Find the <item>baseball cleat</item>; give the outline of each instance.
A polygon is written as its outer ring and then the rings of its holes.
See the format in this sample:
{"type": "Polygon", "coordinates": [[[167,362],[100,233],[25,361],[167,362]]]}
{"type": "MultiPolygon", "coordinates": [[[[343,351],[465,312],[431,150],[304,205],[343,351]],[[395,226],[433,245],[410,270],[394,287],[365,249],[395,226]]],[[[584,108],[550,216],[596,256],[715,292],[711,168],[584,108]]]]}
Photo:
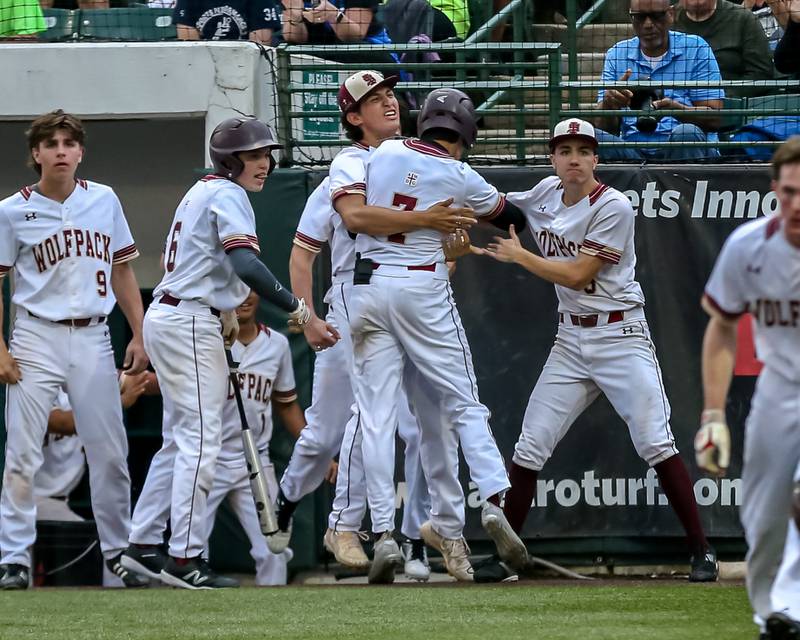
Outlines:
{"type": "Polygon", "coordinates": [[[474,568],[474,581],[477,583],[500,583],[517,582],[519,578],[518,574],[508,565],[500,559],[499,555],[495,554],[476,564],[474,568]]]}
{"type": "Polygon", "coordinates": [[[785,614],[778,612],[770,614],[766,622],[767,636],[772,640],[800,640],[800,622],[794,620],[785,614]]]}
{"type": "Polygon", "coordinates": [[[368,582],[371,584],[390,584],[394,582],[395,572],[398,567],[402,564],[403,560],[398,544],[394,539],[390,530],[381,535],[379,539],[375,542],[373,560],[368,575],[368,582]]]}
{"type": "Polygon", "coordinates": [[[161,580],[161,571],[167,563],[167,556],[159,546],[155,545],[132,545],[123,552],[119,561],[122,567],[130,571],[154,580],[161,580]]]}
{"type": "Polygon", "coordinates": [[[201,557],[189,560],[186,564],[179,565],[174,558],[169,557],[165,566],[161,573],[160,579],[164,584],[175,587],[193,590],[203,590],[223,588],[234,588],[239,587],[239,583],[234,579],[219,575],[211,569],[205,559],[201,557]]]}
{"type": "Polygon", "coordinates": [[[689,576],[689,582],[715,582],[718,578],[718,564],[715,550],[709,546],[702,554],[695,554],[690,558],[691,570],[689,576]]]}
{"type": "Polygon", "coordinates": [[[407,578],[422,582],[428,582],[431,572],[428,560],[426,547],[423,540],[410,539],[402,543],[401,550],[404,560],[404,572],[407,578]]]}
{"type": "Polygon", "coordinates": [[[124,553],[122,552],[114,557],[106,560],[106,565],[109,571],[120,578],[126,588],[136,588],[148,586],[150,582],[148,578],[138,572],[126,568],[121,562],[124,553]]]}
{"type": "Polygon", "coordinates": [[[0,589],[5,590],[25,590],[29,587],[30,572],[29,568],[23,565],[17,564],[9,564],[5,566],[3,575],[0,579],[0,589]]]}
{"type": "Polygon", "coordinates": [[[288,548],[290,542],[292,530],[292,520],[290,519],[285,529],[280,529],[276,532],[270,535],[266,536],[268,548],[273,554],[280,554],[288,548]]]}
{"type": "Polygon", "coordinates": [[[370,565],[370,561],[364,551],[360,541],[358,533],[350,531],[341,531],[337,532],[329,528],[324,535],[323,542],[325,548],[334,555],[335,559],[341,564],[352,569],[365,569],[370,565]]]}
{"type": "Polygon", "coordinates": [[[495,543],[500,559],[519,570],[527,564],[528,559],[527,548],[508,522],[501,508],[489,502],[484,502],[481,514],[481,523],[483,527],[495,543]]]}
{"type": "Polygon", "coordinates": [[[473,581],[473,568],[469,560],[470,551],[464,538],[445,538],[434,529],[430,521],[426,521],[420,528],[420,533],[426,544],[437,550],[442,554],[448,573],[460,581],[473,581]]]}

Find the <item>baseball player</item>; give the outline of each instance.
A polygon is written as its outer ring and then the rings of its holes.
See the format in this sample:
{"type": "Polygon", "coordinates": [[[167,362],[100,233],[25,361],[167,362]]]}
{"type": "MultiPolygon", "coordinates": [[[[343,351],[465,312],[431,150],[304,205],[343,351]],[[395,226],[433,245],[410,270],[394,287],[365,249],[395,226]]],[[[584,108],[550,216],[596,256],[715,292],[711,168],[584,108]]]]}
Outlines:
{"type": "MultiPolygon", "coordinates": [[[[299,499],[320,484],[328,458],[341,448],[337,491],[324,540],[325,547],[344,565],[358,569],[367,568],[369,561],[361,546],[358,534],[366,508],[360,447],[359,417],[351,411],[354,400],[351,380],[341,375],[342,370],[352,371],[352,349],[349,336],[348,309],[355,260],[353,233],[346,228],[331,202],[349,193],[363,193],[366,161],[371,150],[399,132],[399,108],[393,90],[397,77],[385,78],[375,71],[362,71],[350,75],[340,87],[339,100],[343,125],[353,144],[338,154],[331,165],[329,175],[310,196],[298,226],[290,263],[293,289],[299,297],[312,300],[312,264],[326,241],[331,247],[333,283],[325,298],[330,307],[325,321],[313,315],[305,330],[307,341],[318,352],[315,364],[313,402],[306,415],[309,425],[298,440],[290,463],[282,479],[278,518],[288,544],[289,519],[299,499]]],[[[419,429],[404,397],[400,402],[399,433],[406,443],[405,472],[408,494],[401,530],[407,539],[404,547],[405,571],[412,579],[427,580],[430,573],[419,530],[428,510],[427,489],[417,455],[419,429]]],[[[409,212],[406,216],[417,215],[415,222],[437,223],[457,217],[460,213],[441,204],[426,212],[409,212]]],[[[385,581],[390,571],[378,562],[371,567],[370,581],[385,581]]],[[[407,229],[392,219],[396,212],[387,210],[381,213],[398,232],[407,229]]],[[[281,538],[279,533],[270,540],[271,545],[281,538]]]]}
{"type": "MultiPolygon", "coordinates": [[[[142,305],[138,285],[130,261],[139,256],[118,198],[110,187],[74,177],[84,152],[85,131],[79,119],[58,109],[35,119],[27,133],[31,164],[40,180],[0,202],[0,275],[14,271],[15,322],[8,349],[0,339],[0,381],[7,384],[6,407],[7,442],[0,511],[0,548],[5,569],[0,584],[2,589],[23,589],[28,586],[31,560],[29,550],[35,539],[34,477],[42,463],[42,450],[49,414],[60,388],[66,389],[88,460],[92,501],[102,552],[110,571],[120,574],[119,558],[126,544],[130,520],[130,482],[127,465],[127,441],[122,419],[116,370],[106,319],[117,300],[134,334],[125,354],[124,366],[131,374],[143,371],[149,362],[142,343],[142,305]]],[[[127,586],[141,586],[145,582],[133,576],[127,586]]]]}
{"type": "MultiPolygon", "coordinates": [[[[800,480],[800,352],[800,136],[786,141],[774,154],[772,187],[781,206],[778,214],[741,225],[728,237],[706,286],[702,304],[710,318],[704,337],[702,357],[704,402],[701,427],[694,442],[698,466],[716,475],[724,475],[730,459],[730,437],[725,418],[725,403],[734,368],[738,318],[749,311],[755,320],[757,353],[765,366],[759,377],[746,424],[743,473],[741,517],[749,549],[747,555],[747,588],[756,619],[767,639],[800,638],[800,570],[797,521],[791,520],[793,481],[800,480]],[[783,564],[776,578],[783,555],[783,564]]],[[[797,493],[793,507],[797,518],[797,493]]]]}
{"type": "MultiPolygon", "coordinates": [[[[546,178],[529,191],[506,194],[523,212],[543,257],[535,255],[521,247],[515,227],[510,228],[511,239],[498,238],[485,249],[473,248],[474,252],[520,265],[532,273],[555,284],[559,305],[558,336],[529,400],[510,470],[511,489],[506,496],[504,511],[514,531],[520,532],[531,506],[538,474],[576,418],[603,392],[627,425],[637,453],[657,472],[660,484],[686,531],[692,555],[690,581],[712,581],[717,579],[717,558],[705,539],[694,497],[693,486],[678,451],[669,424],[670,409],[644,312],[644,294],[635,279],[634,211],[624,194],[597,181],[593,174],[598,161],[594,127],[585,121],[570,118],[557,124],[550,142],[551,160],[557,175],[546,178]]],[[[477,581],[497,581],[513,578],[510,568],[494,559],[475,571],[477,581]]]]}
{"type": "Polygon", "coordinates": [[[275,163],[271,152],[279,146],[270,127],[254,118],[231,118],[218,125],[210,138],[210,155],[216,173],[201,178],[186,194],[177,208],[167,239],[165,266],[166,273],[153,292],[153,301],[144,319],[144,343],[153,361],[164,400],[164,444],[153,462],[133,517],[132,545],[150,543],[136,537],[145,528],[136,522],[155,511],[161,513],[165,484],[171,488],[169,557],[159,574],[163,583],[191,590],[236,586],[233,580],[215,574],[202,557],[206,535],[206,501],[212,485],[221,444],[222,412],[227,384],[227,366],[223,343],[233,344],[238,328],[234,311],[253,289],[263,298],[289,312],[289,323],[301,328],[309,318],[305,303],[284,289],[258,257],[259,249],[255,229],[255,217],[246,192],[260,192],[275,163]]]}
{"type": "MultiPolygon", "coordinates": [[[[272,435],[272,414],[273,408],[290,433],[297,438],[305,425],[303,413],[298,403],[289,342],[285,336],[257,323],[255,318],[259,300],[255,293],[251,293],[237,310],[239,334],[231,349],[235,361],[239,363],[239,381],[248,423],[253,431],[266,475],[271,500],[277,495],[277,483],[273,466],[269,458],[268,446],[272,435]]],[[[242,426],[230,381],[228,392],[223,408],[222,427],[222,443],[212,487],[207,500],[207,539],[212,532],[217,508],[224,499],[228,500],[251,543],[250,553],[256,564],[256,585],[285,585],[287,581],[287,564],[293,555],[289,548],[279,554],[271,554],[261,530],[250,485],[241,433],[242,426]]]]}
{"type": "Polygon", "coordinates": [[[398,234],[387,221],[383,230],[365,229],[363,220],[371,220],[374,208],[395,208],[394,215],[401,216],[403,210],[424,209],[441,200],[441,194],[457,194],[451,202],[489,220],[506,212],[505,199],[477,173],[458,159],[474,143],[477,133],[474,105],[464,93],[453,89],[440,89],[430,93],[419,114],[418,127],[422,140],[388,140],[372,153],[367,164],[366,188],[355,186],[333,203],[350,230],[359,232],[349,317],[353,340],[356,397],[360,411],[365,478],[373,528],[377,538],[374,564],[399,554],[394,537],[394,427],[397,423],[397,400],[405,360],[409,360],[425,384],[433,388],[439,397],[440,421],[421,421],[421,456],[431,498],[431,519],[420,527],[424,542],[442,552],[448,571],[459,580],[472,581],[472,569],[462,534],[464,523],[464,494],[457,477],[459,441],[483,501],[482,520],[504,558],[522,563],[526,555],[525,547],[506,522],[498,503],[509,485],[504,464],[489,427],[489,411],[479,400],[469,348],[452,295],[442,245],[443,234],[475,222],[472,216],[461,216],[448,229],[412,227],[398,234]]]}

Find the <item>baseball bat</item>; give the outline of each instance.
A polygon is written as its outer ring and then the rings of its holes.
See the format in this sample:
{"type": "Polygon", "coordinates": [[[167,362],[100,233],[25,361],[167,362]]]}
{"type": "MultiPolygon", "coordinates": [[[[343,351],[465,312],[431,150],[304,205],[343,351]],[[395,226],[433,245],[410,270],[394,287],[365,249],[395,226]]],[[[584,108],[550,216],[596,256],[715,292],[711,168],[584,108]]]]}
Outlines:
{"type": "Polygon", "coordinates": [[[277,532],[278,528],[275,512],[268,491],[266,478],[252,431],[249,426],[244,407],[238,377],[238,364],[234,360],[230,349],[225,349],[229,372],[229,378],[234,390],[234,394],[241,423],[241,432],[246,463],[249,475],[250,484],[262,534],[269,536],[277,532]]]}

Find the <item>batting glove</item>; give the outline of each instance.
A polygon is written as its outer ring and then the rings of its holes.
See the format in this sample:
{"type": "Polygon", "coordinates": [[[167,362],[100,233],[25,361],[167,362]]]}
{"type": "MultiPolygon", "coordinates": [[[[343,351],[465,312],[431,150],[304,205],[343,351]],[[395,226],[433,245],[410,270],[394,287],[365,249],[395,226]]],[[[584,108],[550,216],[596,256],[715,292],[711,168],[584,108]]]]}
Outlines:
{"type": "Polygon", "coordinates": [[[720,410],[705,410],[702,415],[701,421],[702,425],[696,434],[694,442],[696,460],[698,467],[707,472],[719,476],[724,475],[729,465],[731,445],[729,429],[725,421],[724,411],[720,410]]]}
{"type": "Polygon", "coordinates": [[[302,333],[305,326],[309,321],[311,317],[311,313],[304,299],[298,298],[298,305],[296,309],[289,313],[288,326],[289,333],[302,333]]]}
{"type": "Polygon", "coordinates": [[[228,349],[234,344],[239,332],[239,326],[236,312],[234,309],[233,311],[221,312],[220,319],[222,323],[222,333],[225,345],[228,349]]]}

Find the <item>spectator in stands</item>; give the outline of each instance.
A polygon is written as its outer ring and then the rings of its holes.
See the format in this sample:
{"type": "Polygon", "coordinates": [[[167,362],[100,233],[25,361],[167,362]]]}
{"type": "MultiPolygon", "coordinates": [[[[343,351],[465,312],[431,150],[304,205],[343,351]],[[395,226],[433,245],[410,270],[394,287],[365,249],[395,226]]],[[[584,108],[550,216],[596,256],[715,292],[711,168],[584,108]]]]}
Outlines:
{"type": "MultiPolygon", "coordinates": [[[[683,88],[669,86],[673,81],[693,81],[708,82],[721,80],[719,68],[711,48],[702,38],[670,30],[675,15],[669,0],[631,0],[630,11],[635,37],[618,43],[607,52],[602,77],[604,81],[648,80],[663,83],[663,93],[642,99],[644,91],[621,88],[610,88],[599,92],[597,108],[607,110],[626,110],[634,106],[652,109],[652,117],[648,119],[627,116],[597,118],[599,141],[605,142],[622,140],[636,142],[699,142],[719,140],[714,130],[720,121],[718,114],[710,115],[722,107],[723,91],[719,88],[683,88]],[[659,110],[679,110],[679,115],[659,115],[659,110]],[[610,131],[619,132],[620,136],[610,135],[610,131]]],[[[606,160],[627,160],[638,161],[644,159],[681,160],[720,156],[716,148],[676,146],[658,149],[618,148],[600,148],[600,157],[606,160]]]]}
{"type": "Polygon", "coordinates": [[[457,37],[464,41],[469,33],[470,25],[470,14],[467,0],[427,0],[434,9],[434,18],[433,33],[429,34],[434,42],[445,40],[452,37],[457,37]]]}
{"type": "MultiPolygon", "coordinates": [[[[379,0],[282,0],[283,10],[282,20],[284,41],[293,44],[315,44],[320,45],[343,44],[390,44],[391,40],[384,26],[376,16],[379,0]]],[[[387,63],[397,62],[397,58],[387,50],[366,53],[350,54],[344,52],[340,54],[325,54],[325,58],[342,62],[387,63]]]]}
{"type": "MultiPolygon", "coordinates": [[[[774,67],[767,37],[757,19],[752,12],[727,0],[681,0],[675,23],[676,30],[701,37],[710,45],[719,66],[723,80],[774,80],[774,67]]],[[[771,87],[749,87],[747,88],[726,88],[726,94],[736,96],[755,96],[770,93],[771,87]]]]}
{"type": "Polygon", "coordinates": [[[770,0],[769,5],[779,22],[786,31],[774,51],[775,65],[778,71],[785,74],[800,74],[800,0],[770,0]]]}
{"type": "Polygon", "coordinates": [[[279,14],[277,0],[177,0],[175,7],[175,19],[178,39],[183,40],[248,40],[271,46],[274,32],[280,28],[279,14]]]}
{"type": "Polygon", "coordinates": [[[35,39],[37,33],[45,31],[46,27],[41,8],[37,0],[11,0],[11,2],[0,2],[0,39],[6,38],[23,39],[35,39]]]}

